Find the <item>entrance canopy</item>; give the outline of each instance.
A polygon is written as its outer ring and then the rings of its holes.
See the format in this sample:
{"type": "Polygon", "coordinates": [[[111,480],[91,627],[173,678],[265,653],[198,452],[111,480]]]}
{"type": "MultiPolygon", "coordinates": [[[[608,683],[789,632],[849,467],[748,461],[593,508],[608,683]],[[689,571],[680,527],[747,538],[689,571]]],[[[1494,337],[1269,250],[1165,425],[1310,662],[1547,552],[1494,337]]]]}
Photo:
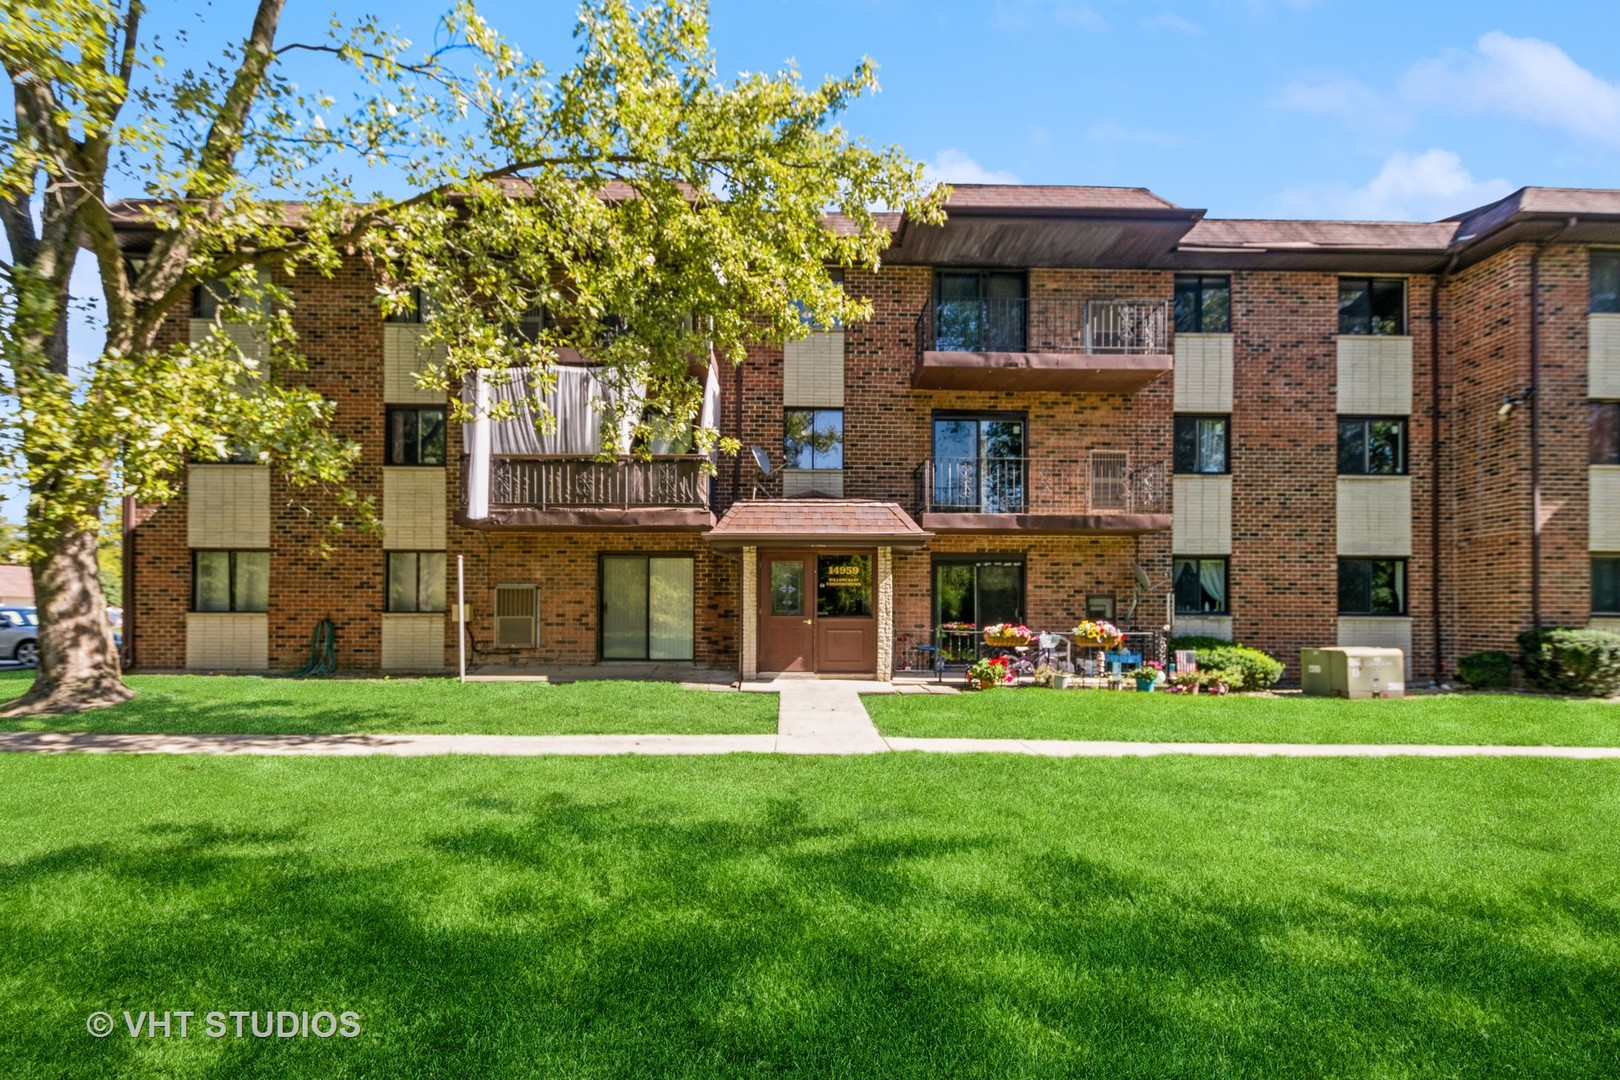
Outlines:
{"type": "Polygon", "coordinates": [[[919,548],[932,538],[895,502],[819,498],[752,500],[735,503],[705,537],[714,548],[733,549],[749,546],[773,547],[840,546],[919,548]]]}

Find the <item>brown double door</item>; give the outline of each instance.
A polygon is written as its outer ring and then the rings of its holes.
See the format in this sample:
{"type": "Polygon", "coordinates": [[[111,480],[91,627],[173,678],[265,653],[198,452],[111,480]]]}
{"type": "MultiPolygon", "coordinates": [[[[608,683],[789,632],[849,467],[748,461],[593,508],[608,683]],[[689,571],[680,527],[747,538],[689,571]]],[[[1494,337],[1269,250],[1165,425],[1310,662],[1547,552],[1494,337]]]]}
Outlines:
{"type": "Polygon", "coordinates": [[[873,591],[874,553],[865,551],[764,552],[760,554],[759,641],[758,668],[770,672],[869,673],[876,671],[876,626],[873,591]]]}

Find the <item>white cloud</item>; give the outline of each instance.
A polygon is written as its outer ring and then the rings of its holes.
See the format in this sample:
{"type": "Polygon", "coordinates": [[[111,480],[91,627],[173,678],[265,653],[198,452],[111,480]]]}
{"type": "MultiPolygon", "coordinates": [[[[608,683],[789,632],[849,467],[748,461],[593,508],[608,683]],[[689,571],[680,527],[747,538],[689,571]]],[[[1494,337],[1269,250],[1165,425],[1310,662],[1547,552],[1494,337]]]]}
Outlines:
{"type": "Polygon", "coordinates": [[[938,151],[925,165],[925,173],[928,180],[933,183],[939,182],[965,184],[1016,184],[1020,182],[1018,177],[1010,171],[988,169],[978,163],[964,151],[954,148],[938,151]]]}
{"type": "Polygon", "coordinates": [[[1165,12],[1144,21],[1143,25],[1150,29],[1162,29],[1192,35],[1202,35],[1202,30],[1198,25],[1183,17],[1171,12],[1165,12]]]}
{"type": "Polygon", "coordinates": [[[1468,112],[1498,112],[1612,146],[1620,146],[1620,84],[1610,82],[1579,65],[1556,44],[1532,38],[1516,38],[1494,31],[1481,36],[1473,54],[1456,51],[1413,65],[1402,83],[1403,96],[1418,105],[1468,112]]]}
{"type": "Polygon", "coordinates": [[[1363,187],[1351,188],[1347,185],[1325,185],[1288,189],[1278,198],[1282,211],[1291,215],[1321,215],[1354,220],[1435,220],[1494,201],[1510,193],[1515,187],[1503,179],[1476,180],[1453,151],[1433,148],[1416,155],[1401,150],[1390,157],[1376,177],[1363,187]]]}

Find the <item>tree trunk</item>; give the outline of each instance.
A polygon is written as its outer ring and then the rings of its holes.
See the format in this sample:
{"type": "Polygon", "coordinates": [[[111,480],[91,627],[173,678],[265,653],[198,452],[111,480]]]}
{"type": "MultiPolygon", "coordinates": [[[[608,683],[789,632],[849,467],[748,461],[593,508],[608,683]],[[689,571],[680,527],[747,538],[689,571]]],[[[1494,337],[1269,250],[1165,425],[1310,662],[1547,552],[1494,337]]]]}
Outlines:
{"type": "Polygon", "coordinates": [[[35,682],[26,694],[0,708],[0,715],[13,716],[47,713],[72,713],[119,703],[134,696],[123,682],[99,578],[97,534],[92,530],[45,529],[31,532],[39,549],[32,566],[39,621],[39,662],[35,682]]]}

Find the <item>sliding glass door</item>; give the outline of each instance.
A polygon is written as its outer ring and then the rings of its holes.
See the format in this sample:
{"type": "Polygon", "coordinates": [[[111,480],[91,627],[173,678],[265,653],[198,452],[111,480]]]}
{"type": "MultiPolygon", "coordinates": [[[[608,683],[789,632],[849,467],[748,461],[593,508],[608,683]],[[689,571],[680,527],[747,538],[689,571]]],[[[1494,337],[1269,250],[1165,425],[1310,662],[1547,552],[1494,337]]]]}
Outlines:
{"type": "Polygon", "coordinates": [[[1020,416],[986,414],[982,415],[936,415],[933,422],[933,505],[936,510],[978,513],[1023,513],[1027,508],[1025,496],[1027,461],[1025,454],[1025,420],[1020,416]]]}
{"type": "Polygon", "coordinates": [[[694,560],[689,556],[606,555],[601,557],[601,658],[612,659],[691,661],[694,657],[694,560]]]}

